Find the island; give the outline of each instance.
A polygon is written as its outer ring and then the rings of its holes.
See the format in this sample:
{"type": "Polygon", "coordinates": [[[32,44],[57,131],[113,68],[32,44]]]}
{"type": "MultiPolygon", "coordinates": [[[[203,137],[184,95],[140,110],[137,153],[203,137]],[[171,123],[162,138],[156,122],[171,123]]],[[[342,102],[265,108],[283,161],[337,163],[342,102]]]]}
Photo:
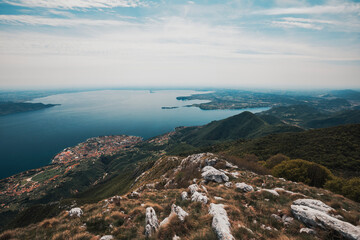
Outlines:
{"type": "Polygon", "coordinates": [[[170,107],[163,107],[160,109],[175,109],[180,107],[174,106],[170,107]]]}

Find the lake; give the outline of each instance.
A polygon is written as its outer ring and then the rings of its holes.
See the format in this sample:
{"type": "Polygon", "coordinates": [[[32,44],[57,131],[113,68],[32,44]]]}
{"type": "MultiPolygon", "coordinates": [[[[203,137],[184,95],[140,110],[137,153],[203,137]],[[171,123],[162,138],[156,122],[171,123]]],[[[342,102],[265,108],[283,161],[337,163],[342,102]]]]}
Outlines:
{"type": "Polygon", "coordinates": [[[255,113],[269,109],[267,108],[259,108],[236,110],[204,110],[194,107],[184,107],[188,105],[205,101],[178,101],[175,97],[201,93],[196,91],[182,90],[164,90],[152,92],[143,90],[107,90],[105,91],[96,91],[61,94],[35,99],[31,102],[52,103],[61,105],[37,111],[16,114],[0,117],[0,179],[22,171],[47,165],[55,154],[67,147],[72,146],[91,137],[109,135],[118,135],[123,134],[141,136],[145,139],[171,131],[178,126],[187,126],[202,125],[215,120],[219,120],[248,110],[255,113]],[[170,109],[162,109],[162,107],[175,107],[180,108],[170,109]]]}

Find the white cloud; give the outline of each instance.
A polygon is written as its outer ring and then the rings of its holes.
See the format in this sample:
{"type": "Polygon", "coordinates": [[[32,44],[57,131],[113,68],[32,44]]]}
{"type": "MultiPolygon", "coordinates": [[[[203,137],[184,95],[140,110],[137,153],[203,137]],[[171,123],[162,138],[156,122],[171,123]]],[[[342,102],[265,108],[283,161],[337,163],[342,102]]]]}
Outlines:
{"type": "Polygon", "coordinates": [[[319,26],[309,23],[293,21],[272,21],[272,24],[275,26],[289,28],[296,27],[308,29],[320,30],[323,29],[321,26],[319,26]]]}
{"type": "Polygon", "coordinates": [[[87,8],[104,8],[127,7],[133,7],[146,6],[147,4],[140,0],[5,0],[4,2],[8,4],[19,6],[28,7],[36,7],[53,8],[66,9],[87,8]]]}
{"type": "Polygon", "coordinates": [[[66,18],[68,19],[62,18],[50,18],[38,16],[28,15],[0,15],[0,22],[7,24],[18,24],[37,25],[41,25],[57,27],[72,27],[81,25],[96,26],[113,26],[128,25],[132,25],[131,23],[123,21],[111,20],[102,20],[84,19],[76,18],[72,19],[66,18]]]}
{"type": "Polygon", "coordinates": [[[274,15],[279,15],[300,14],[338,14],[342,13],[344,14],[349,13],[353,13],[360,14],[360,3],[343,3],[345,4],[331,5],[320,5],[308,7],[302,7],[280,8],[276,8],[257,11],[253,12],[253,14],[274,15]]]}

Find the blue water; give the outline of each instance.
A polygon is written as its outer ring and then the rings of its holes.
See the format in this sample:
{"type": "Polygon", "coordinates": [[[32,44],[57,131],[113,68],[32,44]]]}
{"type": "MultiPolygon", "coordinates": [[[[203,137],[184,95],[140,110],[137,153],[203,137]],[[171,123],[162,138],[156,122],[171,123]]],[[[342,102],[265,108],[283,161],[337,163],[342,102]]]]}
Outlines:
{"type": "MultiPolygon", "coordinates": [[[[202,125],[212,121],[222,119],[239,113],[245,110],[223,110],[205,111],[198,108],[183,106],[195,103],[201,103],[201,101],[177,101],[176,96],[186,96],[199,92],[174,90],[158,91],[152,93],[148,91],[109,90],[105,91],[98,91],[62,94],[54,95],[43,98],[35,99],[31,102],[56,103],[62,105],[37,111],[16,114],[0,117],[0,179],[25,170],[41,167],[49,163],[54,155],[66,147],[75,145],[91,137],[98,136],[123,134],[140,136],[147,138],[155,136],[171,131],[178,126],[187,126],[202,125]],[[180,106],[176,109],[160,109],[164,106],[180,106]]],[[[269,108],[256,108],[249,111],[260,112],[269,108]]]]}

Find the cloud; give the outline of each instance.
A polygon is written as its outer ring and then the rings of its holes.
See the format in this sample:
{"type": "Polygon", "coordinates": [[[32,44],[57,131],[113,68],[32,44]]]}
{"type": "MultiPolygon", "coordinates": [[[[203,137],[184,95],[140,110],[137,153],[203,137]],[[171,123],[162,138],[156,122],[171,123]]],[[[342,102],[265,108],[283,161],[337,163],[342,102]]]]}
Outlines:
{"type": "Polygon", "coordinates": [[[67,18],[50,18],[38,16],[28,15],[0,15],[0,22],[4,24],[13,24],[17,25],[21,24],[32,25],[38,25],[58,27],[72,27],[81,25],[96,26],[111,26],[130,25],[134,25],[128,22],[115,20],[101,20],[87,19],[73,18],[75,19],[67,18]]]}
{"type": "Polygon", "coordinates": [[[277,8],[254,11],[253,14],[270,15],[287,15],[294,14],[292,15],[303,14],[338,14],[342,13],[344,14],[349,13],[353,13],[360,14],[360,3],[343,3],[345,4],[331,5],[320,5],[308,7],[303,7],[281,8],[277,8]]]}
{"type": "Polygon", "coordinates": [[[27,7],[31,7],[31,8],[35,7],[52,8],[66,9],[87,8],[104,8],[127,7],[140,7],[147,6],[147,3],[140,0],[4,0],[5,3],[17,6],[27,7]]]}
{"type": "Polygon", "coordinates": [[[332,24],[336,23],[333,21],[317,19],[298,18],[290,17],[285,17],[281,19],[276,21],[272,21],[272,25],[279,27],[289,28],[293,28],[293,27],[309,29],[318,30],[322,30],[324,25],[332,24]]]}

